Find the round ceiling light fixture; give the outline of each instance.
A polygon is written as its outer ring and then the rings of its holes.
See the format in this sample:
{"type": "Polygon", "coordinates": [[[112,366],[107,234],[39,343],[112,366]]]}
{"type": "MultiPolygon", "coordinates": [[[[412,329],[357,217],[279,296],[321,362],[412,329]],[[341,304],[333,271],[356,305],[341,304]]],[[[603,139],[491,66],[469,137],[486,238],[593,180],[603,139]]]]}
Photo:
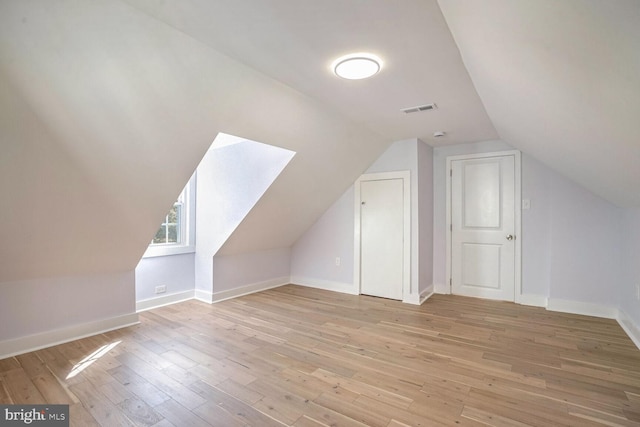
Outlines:
{"type": "Polygon", "coordinates": [[[378,73],[382,67],[382,62],[380,58],[372,54],[366,53],[355,53],[343,56],[335,60],[332,65],[332,68],[335,74],[340,77],[345,79],[354,80],[364,79],[372,76],[378,73]]]}

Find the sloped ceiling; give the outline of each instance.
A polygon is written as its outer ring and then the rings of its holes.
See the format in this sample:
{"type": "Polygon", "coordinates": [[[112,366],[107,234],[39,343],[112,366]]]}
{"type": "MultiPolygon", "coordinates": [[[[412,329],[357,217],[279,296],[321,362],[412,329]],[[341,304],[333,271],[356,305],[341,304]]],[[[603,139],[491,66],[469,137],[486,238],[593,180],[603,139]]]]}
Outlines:
{"type": "Polygon", "coordinates": [[[0,281],[40,277],[133,270],[160,221],[219,131],[293,150],[296,156],[227,243],[228,251],[241,252],[291,245],[393,140],[418,136],[428,139],[444,126],[450,135],[442,143],[495,138],[496,134],[471,83],[435,1],[405,1],[400,7],[385,0],[352,1],[142,1],[0,0],[0,135],[3,153],[0,174],[3,220],[1,224],[0,281]],[[384,72],[369,81],[349,82],[333,76],[327,66],[338,54],[363,49],[375,51],[385,59],[384,72]],[[432,113],[406,117],[399,108],[435,101],[440,108],[432,113]]]}
{"type": "Polygon", "coordinates": [[[604,198],[620,206],[640,206],[640,3],[636,0],[567,0],[551,1],[529,0],[485,0],[481,1],[439,0],[440,6],[458,46],[469,74],[501,139],[535,157],[604,198]]]}
{"type": "Polygon", "coordinates": [[[91,0],[0,0],[0,234],[0,280],[133,270],[160,221],[219,131],[293,150],[298,153],[225,246],[231,253],[291,245],[392,141],[416,137],[435,145],[502,138],[621,206],[640,206],[639,129],[639,2],[485,0],[476,2],[423,0],[295,0],[91,0]],[[385,61],[381,74],[364,81],[348,81],[333,77],[328,66],[337,55],[364,50],[378,54],[385,61]],[[435,102],[438,110],[406,116],[400,108],[435,102]],[[447,131],[445,138],[433,139],[433,131],[447,131]]]}
{"type": "MultiPolygon", "coordinates": [[[[434,145],[493,139],[497,136],[466,71],[436,1],[410,0],[395,2],[384,0],[299,0],[219,1],[197,0],[125,0],[130,4],[209,46],[318,100],[333,111],[383,136],[388,142],[417,137],[434,145]],[[337,56],[358,51],[373,52],[384,59],[383,71],[367,81],[348,81],[337,78],[330,70],[330,64],[337,56]],[[438,110],[407,116],[401,108],[436,102],[438,110]],[[433,133],[440,130],[448,132],[445,138],[435,139],[433,133]]],[[[324,176],[319,174],[306,188],[297,179],[298,173],[288,166],[221,249],[221,254],[290,246],[310,224],[306,218],[296,215],[301,203],[308,204],[321,213],[329,206],[315,194],[323,194],[324,176]],[[280,223],[284,217],[292,231],[285,233],[271,225],[280,223]]],[[[325,170],[340,174],[352,171],[353,158],[343,158],[335,151],[324,165],[325,170]]],[[[322,145],[307,148],[320,154],[328,149],[326,137],[322,145]]],[[[292,126],[317,127],[312,123],[299,123],[292,126]]],[[[357,157],[368,151],[366,144],[360,148],[357,157]]]]}
{"type": "MultiPolygon", "coordinates": [[[[223,131],[290,149],[299,153],[289,167],[290,179],[309,189],[318,179],[325,183],[313,196],[313,204],[301,200],[295,215],[311,223],[378,154],[389,144],[387,140],[342,118],[310,98],[259,73],[121,2],[105,1],[6,1],[0,2],[0,168],[1,210],[0,281],[55,276],[133,270],[160,222],[218,132],[223,131]],[[325,167],[338,157],[339,172],[325,167]]],[[[299,228],[290,230],[285,216],[270,224],[292,240],[290,233],[301,232],[299,228]]]]}
{"type": "Polygon", "coordinates": [[[124,0],[129,4],[217,50],[303,93],[310,95],[335,111],[393,141],[416,137],[435,145],[494,139],[497,135],[477,95],[438,6],[436,0],[403,0],[399,2],[384,0],[253,0],[246,1],[220,0],[124,0]],[[375,53],[384,60],[383,71],[372,79],[361,81],[349,81],[337,78],[329,68],[333,60],[345,54],[363,51],[375,53]],[[400,109],[434,102],[440,109],[429,113],[406,115],[400,109]],[[442,139],[433,138],[433,131],[446,130],[448,135],[442,139]]]}

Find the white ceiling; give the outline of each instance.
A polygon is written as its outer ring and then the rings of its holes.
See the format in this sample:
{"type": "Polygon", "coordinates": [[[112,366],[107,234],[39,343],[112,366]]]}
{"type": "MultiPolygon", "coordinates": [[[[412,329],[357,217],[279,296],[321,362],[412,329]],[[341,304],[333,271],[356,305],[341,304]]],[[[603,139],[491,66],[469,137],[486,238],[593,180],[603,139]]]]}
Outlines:
{"type": "Polygon", "coordinates": [[[318,99],[327,106],[393,141],[416,136],[433,145],[500,139],[536,157],[606,199],[620,206],[640,206],[640,124],[640,3],[636,0],[605,2],[598,0],[487,0],[471,2],[463,0],[405,0],[393,3],[387,0],[261,0],[257,1],[161,0],[125,0],[132,5],[196,39],[301,92],[318,99]],[[330,61],[345,53],[369,50],[385,60],[384,70],[371,80],[356,82],[337,79],[329,72],[330,61]],[[439,110],[406,116],[399,109],[435,101],[439,110]],[[448,135],[437,140],[431,135],[441,129],[448,135]]]}
{"type": "Polygon", "coordinates": [[[452,37],[435,0],[405,0],[398,2],[383,0],[271,0],[237,1],[183,0],[164,1],[150,0],[124,0],[132,5],[213,48],[289,86],[318,100],[333,110],[393,141],[417,137],[433,145],[495,139],[497,135],[468,76],[452,37]],[[384,59],[383,71],[369,80],[349,81],[337,78],[330,69],[331,61],[344,54],[363,51],[373,53],[384,59]],[[407,115],[399,109],[436,102],[438,110],[407,115]],[[448,132],[446,137],[436,140],[432,133],[441,130],[448,132]]]}
{"type": "Polygon", "coordinates": [[[475,86],[496,129],[504,141],[530,154],[604,198],[620,206],[640,206],[640,2],[636,0],[563,0],[559,1],[521,0],[485,0],[481,1],[439,0],[441,6],[475,86]]]}
{"type": "Polygon", "coordinates": [[[267,245],[289,247],[389,144],[389,140],[342,117],[317,101],[224,55],[124,3],[105,0],[87,2],[42,0],[38,1],[0,1],[0,213],[0,231],[4,243],[0,247],[0,282],[40,277],[133,271],[165,214],[220,131],[286,148],[298,153],[254,209],[260,219],[252,223],[260,231],[241,241],[240,250],[248,252],[267,245]]]}
{"type": "Polygon", "coordinates": [[[166,0],[18,1],[4,0],[0,2],[0,182],[3,218],[0,229],[6,244],[0,247],[0,280],[133,269],[160,220],[219,131],[295,150],[297,155],[236,232],[233,251],[248,251],[292,244],[391,142],[416,136],[433,145],[500,139],[534,156],[619,206],[640,206],[640,3],[636,0],[603,2],[594,0],[479,0],[399,0],[166,0]],[[384,68],[376,77],[362,81],[345,81],[334,76],[328,68],[334,58],[353,51],[371,51],[384,59],[384,68]],[[436,111],[405,115],[399,109],[426,103],[437,103],[436,111]],[[433,131],[446,131],[446,137],[433,139],[433,131]]]}

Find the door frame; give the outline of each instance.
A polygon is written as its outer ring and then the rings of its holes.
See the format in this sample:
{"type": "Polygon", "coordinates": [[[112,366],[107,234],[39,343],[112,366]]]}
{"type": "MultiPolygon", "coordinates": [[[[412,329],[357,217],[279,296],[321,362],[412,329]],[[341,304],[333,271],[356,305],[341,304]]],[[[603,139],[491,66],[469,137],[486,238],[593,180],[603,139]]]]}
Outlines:
{"type": "Polygon", "coordinates": [[[514,156],[514,165],[515,169],[514,173],[515,183],[514,207],[515,211],[515,261],[514,271],[515,275],[514,280],[514,302],[520,303],[522,298],[522,262],[521,258],[522,238],[521,215],[522,198],[521,193],[521,152],[518,150],[508,150],[504,151],[447,156],[446,159],[446,272],[446,278],[448,285],[448,293],[452,293],[452,232],[451,228],[452,224],[452,186],[451,182],[452,178],[452,162],[459,160],[467,160],[509,156],[514,156]]]}
{"type": "Polygon", "coordinates": [[[410,179],[410,171],[399,171],[375,173],[363,174],[356,181],[354,187],[355,192],[354,203],[354,283],[358,294],[361,294],[361,187],[361,183],[365,181],[372,181],[396,179],[402,179],[403,183],[403,266],[402,301],[406,303],[410,298],[411,282],[411,202],[410,179]]]}

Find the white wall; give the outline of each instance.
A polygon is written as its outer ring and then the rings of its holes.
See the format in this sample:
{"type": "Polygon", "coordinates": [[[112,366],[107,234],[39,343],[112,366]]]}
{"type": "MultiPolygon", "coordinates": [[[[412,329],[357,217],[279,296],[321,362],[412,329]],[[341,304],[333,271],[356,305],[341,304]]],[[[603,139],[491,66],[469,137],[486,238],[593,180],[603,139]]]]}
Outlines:
{"type": "Polygon", "coordinates": [[[536,297],[531,302],[538,305],[548,304],[549,308],[564,311],[573,311],[609,317],[615,315],[621,283],[623,233],[621,224],[622,210],[544,165],[525,153],[522,158],[522,198],[531,200],[531,209],[522,211],[522,280],[523,294],[529,297],[536,297]]]}
{"type": "MultiPolygon", "coordinates": [[[[360,293],[353,281],[353,276],[347,277],[348,273],[353,274],[354,268],[353,254],[341,257],[341,268],[336,270],[335,261],[336,253],[353,252],[354,239],[354,190],[352,185],[345,193],[293,246],[292,265],[292,283],[351,293],[360,293]]],[[[428,188],[423,195],[419,186],[421,182],[430,185],[430,178],[425,176],[420,182],[418,169],[419,161],[431,164],[431,149],[418,139],[409,139],[393,143],[364,173],[374,173],[409,170],[411,175],[411,292],[412,302],[419,302],[420,291],[428,291],[431,285],[430,248],[424,248],[431,245],[430,241],[420,243],[420,209],[422,196],[425,218],[430,219],[431,194],[428,188]],[[426,258],[421,261],[422,254],[426,258]],[[422,247],[425,253],[420,252],[422,247]]],[[[423,237],[428,238],[432,229],[430,222],[424,226],[423,237]]]]}
{"type": "Polygon", "coordinates": [[[195,288],[208,293],[214,292],[213,261],[214,256],[290,161],[295,153],[291,151],[252,141],[244,140],[225,145],[225,134],[220,134],[205,155],[197,169],[196,231],[195,288]]]}
{"type": "Polygon", "coordinates": [[[622,214],[621,209],[593,194],[577,184],[555,173],[548,171],[551,182],[551,208],[550,241],[551,275],[549,293],[549,305],[553,306],[556,299],[582,302],[613,308],[617,307],[622,281],[621,271],[622,267],[621,259],[623,243],[622,214]]]}
{"type": "Polygon", "coordinates": [[[291,248],[279,248],[262,251],[233,255],[222,255],[213,257],[213,287],[212,300],[216,301],[290,283],[289,282],[291,267],[291,248]]]}
{"type": "Polygon", "coordinates": [[[18,353],[64,341],[75,339],[80,335],[94,334],[106,329],[111,329],[128,325],[138,320],[135,314],[134,271],[101,275],[22,280],[0,283],[0,312],[2,316],[0,323],[0,358],[9,354],[18,353]]]}
{"type": "Polygon", "coordinates": [[[292,247],[291,274],[291,282],[296,283],[303,283],[310,286],[319,286],[323,288],[355,294],[359,292],[353,285],[354,216],[354,186],[350,187],[324,214],[292,247]],[[336,266],[336,258],[340,258],[340,265],[336,266]]]}
{"type": "Polygon", "coordinates": [[[634,208],[632,209],[625,209],[622,215],[623,241],[622,259],[623,279],[620,295],[619,306],[624,313],[635,326],[635,332],[637,335],[636,342],[640,347],[640,300],[638,300],[636,286],[640,286],[640,208],[634,208]]]}
{"type": "Polygon", "coordinates": [[[553,185],[551,172],[547,167],[530,156],[523,153],[521,158],[522,180],[522,199],[530,200],[530,210],[522,210],[522,233],[521,239],[522,251],[522,293],[526,295],[536,295],[542,297],[539,302],[544,305],[544,299],[548,297],[550,289],[551,271],[551,194],[553,185]]]}
{"type": "Polygon", "coordinates": [[[433,189],[433,148],[424,143],[418,143],[417,149],[418,159],[418,220],[418,234],[419,294],[424,295],[433,292],[433,189]]]}
{"type": "MultiPolygon", "coordinates": [[[[522,155],[522,198],[531,200],[531,209],[522,211],[522,281],[523,304],[546,305],[553,309],[605,316],[614,316],[621,283],[621,210],[610,203],[550,169],[530,156],[522,155]]],[[[445,281],[446,229],[446,201],[445,197],[446,169],[446,157],[451,155],[508,150],[513,148],[500,140],[481,143],[435,148],[434,153],[434,278],[440,292],[448,292],[448,286],[443,286],[445,281]]]]}
{"type": "Polygon", "coordinates": [[[141,259],[135,271],[135,294],[137,302],[146,300],[194,290],[195,282],[195,274],[194,269],[195,257],[195,253],[180,254],[145,258],[141,259]],[[166,286],[166,293],[162,294],[155,294],[155,287],[162,285],[166,286]]]}

